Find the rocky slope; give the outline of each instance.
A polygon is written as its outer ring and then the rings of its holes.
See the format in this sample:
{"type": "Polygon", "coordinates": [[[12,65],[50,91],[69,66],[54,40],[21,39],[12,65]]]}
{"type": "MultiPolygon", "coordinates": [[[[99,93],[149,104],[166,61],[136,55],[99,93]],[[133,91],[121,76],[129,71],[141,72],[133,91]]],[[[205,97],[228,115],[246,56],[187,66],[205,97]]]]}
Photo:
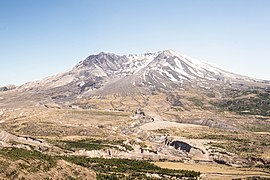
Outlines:
{"type": "Polygon", "coordinates": [[[124,55],[122,56],[110,53],[101,53],[97,55],[92,55],[88,57],[75,66],[72,70],[35,82],[28,83],[19,88],[21,90],[45,90],[55,92],[61,92],[66,96],[74,96],[79,97],[93,95],[104,95],[116,93],[126,95],[151,92],[156,90],[169,91],[179,89],[196,89],[200,91],[207,91],[216,89],[239,88],[244,88],[256,86],[270,86],[265,82],[235,74],[222,70],[214,66],[194,59],[171,50],[167,50],[154,53],[149,53],[138,55],[124,55]]]}

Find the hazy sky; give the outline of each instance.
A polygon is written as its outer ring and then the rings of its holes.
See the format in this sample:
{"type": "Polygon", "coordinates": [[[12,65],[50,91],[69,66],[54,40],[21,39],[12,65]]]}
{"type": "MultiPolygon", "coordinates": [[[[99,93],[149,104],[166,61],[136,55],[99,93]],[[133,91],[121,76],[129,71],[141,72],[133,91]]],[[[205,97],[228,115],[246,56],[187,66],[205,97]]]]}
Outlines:
{"type": "Polygon", "coordinates": [[[270,80],[270,0],[264,0],[143,0],[13,0],[0,0],[0,85],[11,84],[21,84],[28,81],[41,79],[41,78],[68,70],[81,60],[91,54],[95,54],[101,51],[123,54],[152,52],[167,49],[173,49],[191,56],[217,65],[227,70],[257,78],[270,80]]]}

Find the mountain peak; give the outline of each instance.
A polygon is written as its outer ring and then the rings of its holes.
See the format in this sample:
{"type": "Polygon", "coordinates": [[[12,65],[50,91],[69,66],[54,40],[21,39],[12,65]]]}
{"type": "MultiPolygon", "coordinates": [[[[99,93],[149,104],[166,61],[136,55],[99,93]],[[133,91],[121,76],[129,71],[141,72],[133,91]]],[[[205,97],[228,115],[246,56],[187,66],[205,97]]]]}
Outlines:
{"type": "Polygon", "coordinates": [[[120,56],[113,53],[107,52],[101,52],[95,55],[92,55],[88,56],[85,60],[96,58],[103,58],[114,57],[118,57],[120,56]]]}
{"type": "Polygon", "coordinates": [[[93,55],[88,56],[85,60],[81,61],[80,64],[83,64],[85,66],[90,66],[94,64],[103,64],[107,62],[108,61],[115,60],[113,59],[118,59],[120,56],[113,53],[109,53],[101,52],[99,54],[93,55]]]}
{"type": "Polygon", "coordinates": [[[100,52],[99,54],[89,56],[72,69],[72,70],[39,82],[42,86],[52,88],[63,86],[72,87],[75,89],[80,88],[80,91],[87,92],[91,90],[98,94],[97,89],[101,88],[104,94],[114,92],[114,93],[123,91],[127,92],[132,91],[139,91],[143,89],[158,90],[189,89],[205,89],[231,87],[232,84],[250,84],[257,80],[228,72],[216,67],[181,54],[172,49],[168,49],[154,53],[135,54],[125,55],[117,55],[113,53],[100,52]]]}

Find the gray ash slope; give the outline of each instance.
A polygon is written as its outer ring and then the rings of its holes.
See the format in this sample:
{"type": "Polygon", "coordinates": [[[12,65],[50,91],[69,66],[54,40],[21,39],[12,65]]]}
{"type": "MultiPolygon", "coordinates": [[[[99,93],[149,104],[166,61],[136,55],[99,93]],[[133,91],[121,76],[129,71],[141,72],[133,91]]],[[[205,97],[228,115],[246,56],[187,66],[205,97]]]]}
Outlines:
{"type": "Polygon", "coordinates": [[[111,53],[106,53],[102,52],[97,55],[92,55],[88,57],[75,66],[72,70],[39,81],[27,83],[17,89],[21,91],[29,91],[43,93],[56,97],[77,98],[91,96],[114,94],[127,95],[132,95],[140,93],[150,93],[154,91],[162,91],[164,92],[178,90],[197,90],[198,92],[223,91],[227,89],[234,89],[263,88],[268,87],[270,83],[261,81],[255,79],[225,71],[207,63],[202,62],[176,52],[172,50],[166,50],[155,53],[149,53],[138,55],[124,55],[122,56],[111,53]]]}

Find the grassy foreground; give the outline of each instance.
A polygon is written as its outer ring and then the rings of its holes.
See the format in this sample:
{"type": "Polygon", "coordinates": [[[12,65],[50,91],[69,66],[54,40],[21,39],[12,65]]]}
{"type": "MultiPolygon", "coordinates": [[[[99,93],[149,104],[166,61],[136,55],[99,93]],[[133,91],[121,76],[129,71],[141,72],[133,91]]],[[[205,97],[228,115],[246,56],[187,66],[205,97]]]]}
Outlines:
{"type": "Polygon", "coordinates": [[[95,171],[97,175],[97,179],[156,179],[156,177],[159,177],[167,179],[175,177],[176,178],[188,177],[190,179],[195,179],[201,174],[198,172],[186,170],[175,170],[158,167],[150,162],[140,160],[118,159],[90,158],[81,156],[53,156],[46,154],[40,152],[35,150],[28,150],[17,148],[2,148],[0,151],[0,158],[4,159],[0,165],[1,169],[1,173],[6,175],[4,176],[11,179],[18,178],[21,172],[25,173],[41,172],[46,172],[53,168],[57,165],[57,161],[62,160],[72,163],[91,170],[95,171]],[[17,165],[16,170],[5,174],[6,171],[9,165],[14,164],[15,161],[17,165]],[[7,162],[11,163],[8,165],[7,162]]]}

